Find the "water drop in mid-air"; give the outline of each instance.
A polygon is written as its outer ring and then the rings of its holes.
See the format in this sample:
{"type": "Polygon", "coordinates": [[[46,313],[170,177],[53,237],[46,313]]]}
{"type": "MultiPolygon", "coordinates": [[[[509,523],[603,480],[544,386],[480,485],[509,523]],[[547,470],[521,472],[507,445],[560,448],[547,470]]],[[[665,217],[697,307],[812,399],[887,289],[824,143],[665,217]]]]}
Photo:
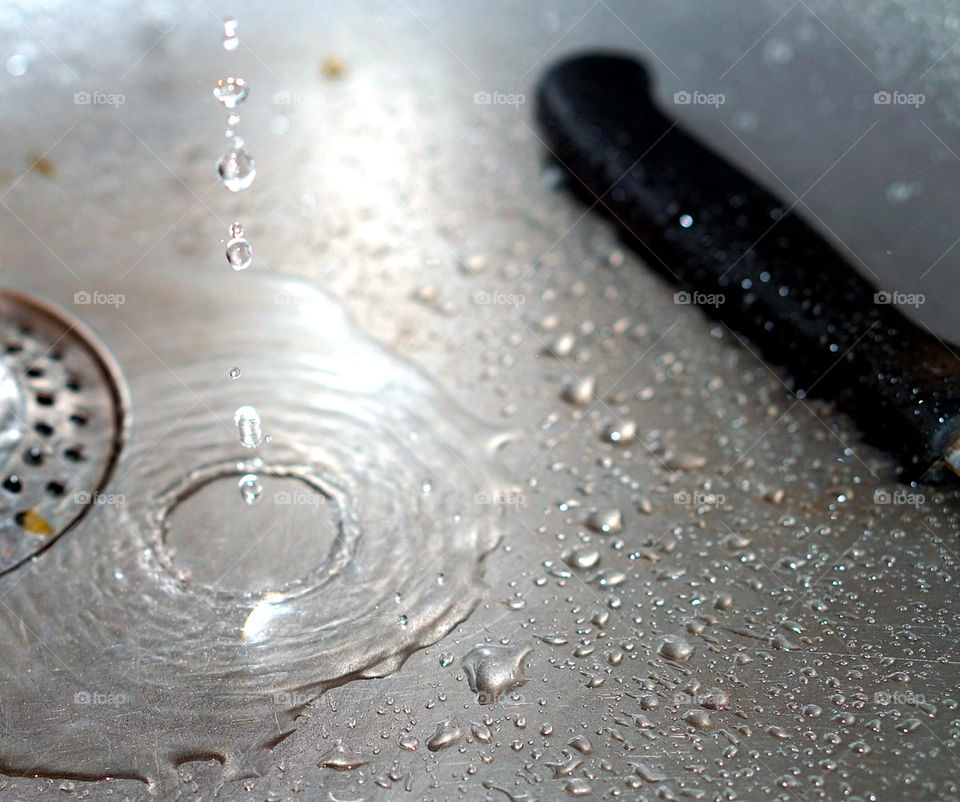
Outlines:
{"type": "Polygon", "coordinates": [[[228,18],[224,20],[223,31],[223,48],[228,51],[233,51],[238,47],[239,41],[237,33],[238,24],[236,19],[232,18],[228,18]]]}
{"type": "Polygon", "coordinates": [[[256,474],[245,474],[240,477],[238,485],[243,499],[247,504],[253,504],[258,501],[262,494],[263,488],[256,474]]]}
{"type": "Polygon", "coordinates": [[[241,224],[234,222],[230,228],[230,238],[226,244],[225,254],[228,261],[235,271],[240,271],[249,267],[252,261],[252,246],[245,237],[245,232],[241,224]]]}
{"type": "Polygon", "coordinates": [[[229,191],[238,192],[247,188],[252,184],[256,174],[255,162],[246,152],[242,138],[234,137],[233,144],[219,159],[216,166],[219,177],[229,191]]]}
{"type": "Polygon", "coordinates": [[[229,109],[233,109],[247,98],[248,92],[247,82],[241,77],[232,77],[218,79],[213,92],[215,98],[225,107],[229,109]]]}
{"type": "Polygon", "coordinates": [[[233,379],[237,379],[240,377],[241,373],[239,366],[233,366],[229,372],[230,377],[233,379]]]}
{"type": "Polygon", "coordinates": [[[247,448],[256,448],[263,440],[260,415],[254,406],[245,405],[238,408],[235,412],[234,418],[242,445],[247,448]]]}

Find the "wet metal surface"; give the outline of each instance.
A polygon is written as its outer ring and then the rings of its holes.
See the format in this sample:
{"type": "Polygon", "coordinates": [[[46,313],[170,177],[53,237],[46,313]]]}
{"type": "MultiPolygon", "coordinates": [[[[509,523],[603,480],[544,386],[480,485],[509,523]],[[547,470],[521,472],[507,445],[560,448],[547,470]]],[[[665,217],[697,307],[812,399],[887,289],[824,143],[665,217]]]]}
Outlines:
{"type": "MultiPolygon", "coordinates": [[[[1,94],[7,115],[0,152],[3,283],[34,292],[78,316],[108,346],[132,384],[132,461],[149,450],[163,474],[124,472],[134,507],[103,505],[35,561],[1,579],[0,762],[41,778],[0,777],[0,791],[14,799],[148,797],[141,779],[83,780],[103,767],[94,738],[145,760],[169,734],[169,718],[140,716],[155,701],[205,717],[224,688],[271,689],[274,707],[301,715],[247,722],[276,746],[254,765],[264,776],[228,780],[227,799],[614,798],[952,799],[960,795],[955,584],[959,501],[953,489],[897,486],[891,463],[826,403],[799,399],[727,329],[706,320],[618,244],[607,225],[557,191],[529,115],[533,84],[549,60],[586,45],[653,50],[663,100],[679,92],[724,93],[723,105],[677,104],[677,115],[745,168],[796,203],[884,288],[929,299],[910,311],[944,335],[958,335],[951,306],[958,180],[948,132],[960,117],[954,86],[960,21],[935,2],[922,13],[888,2],[810,3],[710,4],[559,3],[520,11],[487,3],[268,4],[245,10],[210,4],[3,7],[1,94]],[[277,557],[237,562],[209,515],[216,507],[243,539],[240,515],[209,481],[172,517],[174,548],[195,571],[209,603],[149,638],[151,563],[139,575],[144,615],[101,606],[116,572],[138,543],[137,514],[200,466],[203,481],[236,470],[219,458],[240,403],[256,403],[283,456],[328,447],[385,474],[393,459],[407,488],[418,460],[401,460],[390,438],[417,416],[433,442],[420,456],[443,468],[416,487],[435,500],[397,510],[414,520],[430,503],[449,513],[460,485],[469,510],[460,525],[495,519],[499,538],[459,544],[454,571],[472,575],[484,545],[482,600],[429,597],[411,547],[398,551],[405,580],[355,633],[357,643],[383,645],[383,677],[362,679],[327,651],[310,676],[311,639],[291,624],[283,633],[305,649],[290,670],[279,659],[263,677],[249,668],[221,598],[285,584],[337,538],[330,508],[277,510],[277,557]],[[390,352],[345,336],[342,346],[374,357],[369,390],[394,371],[402,380],[369,399],[384,419],[340,433],[313,425],[302,382],[313,376],[323,398],[337,355],[338,311],[290,278],[323,289],[390,352]],[[248,81],[244,129],[259,172],[255,186],[235,197],[224,191],[213,172],[223,126],[211,87],[228,68],[248,81]],[[495,454],[511,483],[479,489],[474,464],[454,468],[444,442],[460,453],[473,424],[447,406],[448,402],[510,435],[495,454]],[[44,566],[74,572],[62,638],[54,638],[44,566]],[[243,274],[225,264],[220,239],[241,218],[257,257],[243,274]],[[162,665],[209,646],[212,671],[171,682],[162,665]],[[406,618],[439,640],[406,656],[403,600],[412,587],[422,602],[406,618]],[[219,42],[224,15],[239,16],[241,48],[226,55],[219,42]],[[923,105],[873,103],[876,91],[925,93],[923,105]],[[414,390],[431,405],[389,415],[414,390]],[[79,685],[102,661],[105,687],[79,685]],[[183,411],[192,427],[164,430],[183,411]],[[314,525],[322,550],[301,535],[314,525]],[[363,432],[386,434],[363,449],[363,432]],[[306,377],[297,353],[313,353],[306,377]]],[[[245,756],[200,751],[153,787],[171,798],[209,797],[245,756]]],[[[182,743],[235,734],[228,716],[218,730],[182,729],[182,743]]],[[[374,545],[417,542],[384,526],[368,531],[374,545]]],[[[143,779],[165,773],[138,763],[143,779]]]]}

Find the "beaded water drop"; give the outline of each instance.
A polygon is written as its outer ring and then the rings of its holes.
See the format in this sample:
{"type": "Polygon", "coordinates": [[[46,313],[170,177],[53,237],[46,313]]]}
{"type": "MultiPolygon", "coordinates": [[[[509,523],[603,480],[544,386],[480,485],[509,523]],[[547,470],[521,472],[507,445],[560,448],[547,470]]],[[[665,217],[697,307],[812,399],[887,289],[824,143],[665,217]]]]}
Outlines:
{"type": "Polygon", "coordinates": [[[232,77],[218,79],[213,91],[214,96],[226,109],[233,109],[247,98],[249,90],[246,81],[241,77],[232,77]]]}
{"type": "Polygon", "coordinates": [[[222,42],[224,50],[231,51],[236,50],[239,44],[237,32],[238,23],[236,19],[232,18],[228,18],[224,20],[223,29],[223,38],[222,42]]]}
{"type": "Polygon", "coordinates": [[[263,439],[260,414],[255,407],[248,405],[240,406],[235,412],[234,420],[237,427],[240,440],[242,445],[247,448],[255,448],[259,446],[263,439]]]}
{"type": "Polygon", "coordinates": [[[256,175],[256,169],[254,159],[246,152],[244,140],[240,136],[235,136],[230,147],[219,159],[216,166],[218,174],[225,187],[232,192],[239,192],[249,187],[253,182],[256,175]]]}
{"type": "Polygon", "coordinates": [[[245,237],[244,227],[239,222],[234,222],[230,228],[230,236],[226,244],[225,253],[227,260],[234,270],[240,271],[249,267],[252,261],[253,252],[251,244],[245,237]]]}

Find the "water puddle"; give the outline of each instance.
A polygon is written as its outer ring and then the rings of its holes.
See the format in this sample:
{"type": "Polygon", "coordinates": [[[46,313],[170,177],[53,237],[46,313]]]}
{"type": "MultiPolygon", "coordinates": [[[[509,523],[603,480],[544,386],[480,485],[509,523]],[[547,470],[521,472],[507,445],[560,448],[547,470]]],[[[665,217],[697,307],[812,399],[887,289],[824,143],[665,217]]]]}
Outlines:
{"type": "Polygon", "coordinates": [[[481,591],[481,560],[498,539],[499,507],[486,501],[502,496],[507,484],[492,458],[497,434],[465,414],[431,380],[357,331],[328,297],[304,285],[253,277],[234,285],[173,268],[162,280],[130,293],[122,309],[91,308],[89,323],[113,348],[131,389],[133,424],[112,483],[79,525],[36,561],[0,579],[0,767],[7,773],[77,778],[136,777],[158,791],[178,786],[177,764],[196,759],[219,759],[227,781],[263,771],[270,747],[294,730],[297,712],[333,684],[394,672],[411,652],[437,640],[469,614],[481,591]],[[236,493],[251,453],[239,443],[232,410],[255,403],[270,439],[257,450],[260,501],[245,505],[236,493]],[[243,364],[242,381],[233,381],[223,365],[243,364]]]}

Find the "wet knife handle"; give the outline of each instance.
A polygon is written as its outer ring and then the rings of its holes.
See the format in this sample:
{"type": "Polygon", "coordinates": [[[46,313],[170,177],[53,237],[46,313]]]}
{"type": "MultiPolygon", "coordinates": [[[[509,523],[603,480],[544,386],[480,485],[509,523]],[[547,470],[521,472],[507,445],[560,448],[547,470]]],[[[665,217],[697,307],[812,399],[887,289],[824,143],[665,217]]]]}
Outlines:
{"type": "Polygon", "coordinates": [[[785,366],[799,395],[811,392],[834,400],[855,418],[869,440],[897,455],[906,479],[939,478],[942,457],[954,448],[960,434],[960,362],[940,340],[899,313],[889,294],[879,293],[785,203],[690,136],[654,105],[645,68],[634,59],[615,55],[586,55],[567,60],[552,68],[541,81],[537,95],[537,118],[551,154],[572,176],[568,183],[585,201],[611,217],[650,264],[672,279],[688,298],[748,337],[769,360],[785,366]]]}

